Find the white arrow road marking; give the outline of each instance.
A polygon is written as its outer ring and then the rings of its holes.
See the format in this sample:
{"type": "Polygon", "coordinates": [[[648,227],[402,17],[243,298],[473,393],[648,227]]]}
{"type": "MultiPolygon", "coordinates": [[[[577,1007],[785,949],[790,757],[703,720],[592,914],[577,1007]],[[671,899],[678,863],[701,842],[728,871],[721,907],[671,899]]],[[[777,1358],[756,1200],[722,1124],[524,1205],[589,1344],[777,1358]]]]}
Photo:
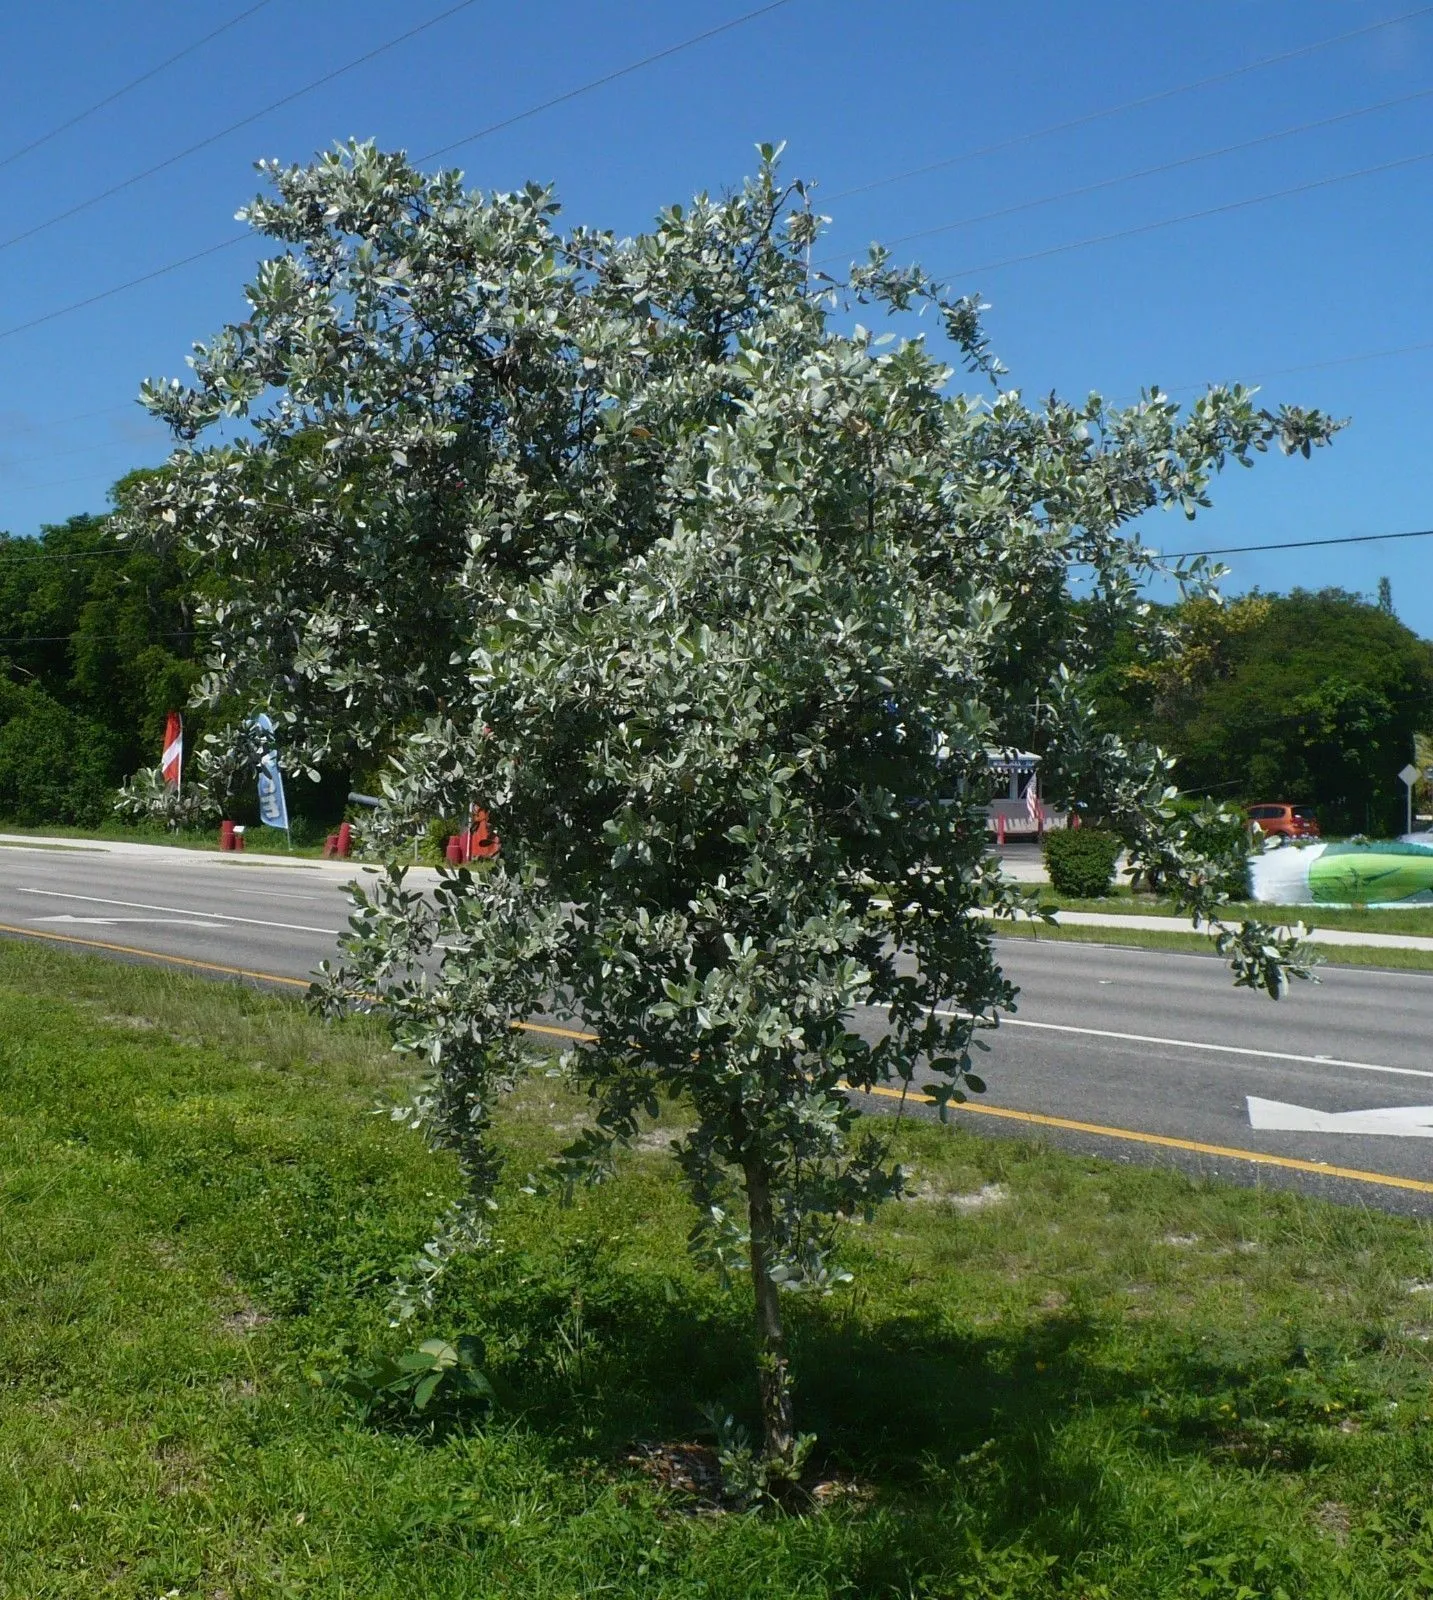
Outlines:
{"type": "Polygon", "coordinates": [[[1402,1106],[1342,1112],[1326,1112],[1293,1104],[1247,1096],[1247,1107],[1251,1129],[1262,1130],[1433,1138],[1433,1106],[1402,1106]]]}
{"type": "Polygon", "coordinates": [[[110,926],[122,924],[166,925],[200,929],[223,930],[223,923],[187,918],[167,917],[91,917],[62,914],[30,919],[37,923],[59,923],[110,926]]]}
{"type": "Polygon", "coordinates": [[[177,914],[184,917],[199,917],[212,919],[219,923],[233,923],[275,929],[323,934],[334,938],[341,931],[328,927],[288,924],[265,919],[256,919],[209,911],[88,896],[58,891],[23,887],[16,889],[18,893],[100,905],[177,914]]]}
{"type": "MultiPolygon", "coordinates": [[[[1433,1079],[1433,1071],[1382,1065],[1318,1055],[1309,1055],[1122,1032],[1003,1016],[999,1028],[1024,1028],[1120,1041],[1278,1061],[1286,1061],[1323,1066],[1336,1066],[1350,1070],[1433,1079]]],[[[968,1014],[950,1010],[934,1010],[933,1015],[968,1021],[968,1014]]]]}

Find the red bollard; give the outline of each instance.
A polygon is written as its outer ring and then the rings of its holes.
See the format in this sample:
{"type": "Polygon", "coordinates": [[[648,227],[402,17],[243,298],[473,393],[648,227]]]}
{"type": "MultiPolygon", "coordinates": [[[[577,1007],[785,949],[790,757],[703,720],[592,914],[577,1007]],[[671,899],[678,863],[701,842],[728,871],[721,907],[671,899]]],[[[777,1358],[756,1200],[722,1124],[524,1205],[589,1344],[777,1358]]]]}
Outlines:
{"type": "Polygon", "coordinates": [[[322,857],[326,859],[336,856],[338,852],[338,833],[331,833],[326,836],[322,851],[322,857]]]}
{"type": "Polygon", "coordinates": [[[997,814],[996,821],[997,845],[1003,847],[1006,842],[1006,826],[1003,814],[997,814]]]}
{"type": "Polygon", "coordinates": [[[220,822],[219,837],[219,849],[223,852],[231,851],[235,848],[234,841],[234,823],[228,819],[220,822]]]}
{"type": "Polygon", "coordinates": [[[463,835],[453,835],[448,838],[445,849],[445,859],[451,865],[461,865],[465,862],[464,839],[463,835]]]}
{"type": "Polygon", "coordinates": [[[341,824],[336,837],[336,856],[346,859],[351,855],[352,826],[346,821],[341,824]]]}
{"type": "Polygon", "coordinates": [[[231,847],[234,851],[241,852],[245,849],[245,825],[234,825],[232,829],[232,842],[231,847]]]}

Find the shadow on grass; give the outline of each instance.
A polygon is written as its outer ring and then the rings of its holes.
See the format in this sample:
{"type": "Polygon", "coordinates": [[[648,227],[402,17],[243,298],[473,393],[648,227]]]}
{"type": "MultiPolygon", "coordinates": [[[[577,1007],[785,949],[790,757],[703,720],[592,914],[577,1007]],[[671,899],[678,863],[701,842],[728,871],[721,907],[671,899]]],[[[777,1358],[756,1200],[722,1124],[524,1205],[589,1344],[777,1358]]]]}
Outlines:
{"type": "MultiPolygon", "coordinates": [[[[1189,1556],[1171,1529],[1134,1531],[1135,1518],[1114,1456],[1158,1474],[1201,1460],[1241,1481],[1305,1468],[1322,1456],[1337,1398],[1290,1333],[1259,1346],[1208,1349],[1176,1330],[1117,1362],[1110,1349],[1111,1325],[1065,1309],[1016,1326],[965,1333],[919,1319],[870,1321],[835,1301],[793,1306],[791,1339],[800,1426],[818,1435],[817,1471],[853,1479],[875,1495],[849,1513],[879,1519],[863,1549],[856,1592],[884,1592],[913,1574],[944,1566],[966,1545],[1035,1567],[1011,1573],[1012,1594],[1026,1581],[1039,1591],[1043,1569],[1153,1539],[1177,1572],[1189,1556]]],[[[577,1471],[620,1464],[633,1440],[669,1443],[703,1437],[700,1406],[716,1402],[754,1430],[754,1358],[743,1293],[702,1295],[594,1269],[544,1282],[509,1272],[462,1299],[469,1314],[478,1308],[498,1376],[554,1468],[577,1471]]]]}

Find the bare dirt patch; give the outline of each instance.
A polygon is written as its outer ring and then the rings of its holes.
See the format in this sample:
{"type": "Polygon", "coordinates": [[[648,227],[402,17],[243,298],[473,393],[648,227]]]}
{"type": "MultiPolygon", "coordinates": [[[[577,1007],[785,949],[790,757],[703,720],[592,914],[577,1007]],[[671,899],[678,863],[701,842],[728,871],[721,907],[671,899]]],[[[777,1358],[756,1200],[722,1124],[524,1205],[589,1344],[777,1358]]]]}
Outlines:
{"type": "Polygon", "coordinates": [[[971,1213],[999,1206],[1008,1202],[1011,1197],[1009,1189],[1002,1183],[987,1184],[972,1192],[954,1192],[924,1179],[908,1191],[907,1198],[918,1203],[945,1206],[963,1213],[971,1213]]]}
{"type": "Polygon", "coordinates": [[[272,1316],[245,1299],[220,1318],[219,1326],[223,1332],[233,1337],[247,1337],[273,1321],[272,1316]]]}
{"type": "Polygon", "coordinates": [[[689,1501],[691,1510],[713,1512],[723,1509],[721,1468],[715,1448],[694,1443],[643,1443],[632,1446],[625,1458],[627,1464],[635,1467],[660,1488],[689,1501]]]}
{"type": "Polygon", "coordinates": [[[1348,1508],[1338,1501],[1326,1500],[1315,1510],[1313,1521],[1340,1546],[1346,1545],[1351,1529],[1351,1518],[1348,1508]]]}

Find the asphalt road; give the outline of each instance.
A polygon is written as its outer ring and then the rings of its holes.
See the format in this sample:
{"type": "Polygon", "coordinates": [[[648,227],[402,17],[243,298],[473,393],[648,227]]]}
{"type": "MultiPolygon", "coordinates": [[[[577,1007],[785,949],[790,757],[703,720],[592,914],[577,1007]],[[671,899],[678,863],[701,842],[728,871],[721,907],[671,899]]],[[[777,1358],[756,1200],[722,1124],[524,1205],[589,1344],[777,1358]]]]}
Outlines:
{"type": "MultiPolygon", "coordinates": [[[[1001,943],[1002,963],[1021,990],[1018,1013],[990,1035],[981,1110],[956,1114],[983,1132],[1031,1137],[1121,1160],[1179,1165],[1241,1181],[1293,1186],[1344,1201],[1433,1215],[1433,975],[1337,967],[1281,1002],[1233,988],[1226,968],[1216,958],[1111,947],[1010,939],[1001,943]],[[1403,1110],[1382,1120],[1389,1133],[1319,1123],[1318,1114],[1403,1110]]],[[[355,872],[312,862],[275,864],[196,853],[129,853],[0,845],[0,936],[35,936],[125,958],[155,955],[210,975],[302,982],[333,946],[348,911],[343,886],[355,872]]],[[[882,1019],[873,1011],[860,1024],[876,1031],[882,1019]]]]}

